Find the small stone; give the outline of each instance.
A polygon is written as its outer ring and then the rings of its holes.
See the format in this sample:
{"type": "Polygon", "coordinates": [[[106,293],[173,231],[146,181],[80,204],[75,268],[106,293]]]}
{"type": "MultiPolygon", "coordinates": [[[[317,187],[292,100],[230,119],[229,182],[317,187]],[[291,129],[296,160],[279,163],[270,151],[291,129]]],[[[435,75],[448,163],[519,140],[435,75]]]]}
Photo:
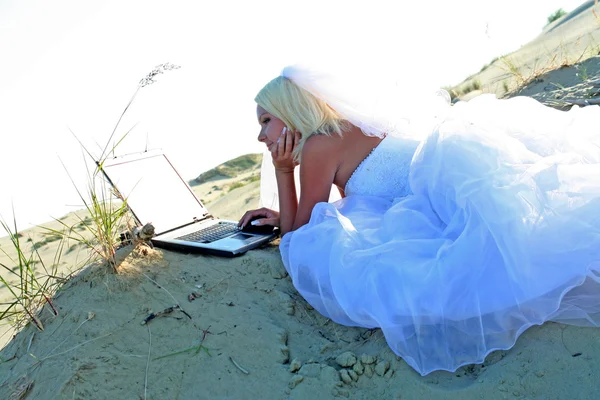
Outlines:
{"type": "Polygon", "coordinates": [[[375,372],[380,376],[384,376],[385,374],[388,370],[390,366],[389,362],[387,361],[380,361],[375,367],[375,372]]]}
{"type": "Polygon", "coordinates": [[[290,389],[294,389],[298,384],[304,380],[304,376],[300,375],[294,375],[290,380],[288,384],[288,385],[290,389]]]}
{"type": "Polygon", "coordinates": [[[354,372],[355,372],[359,375],[362,375],[364,371],[364,367],[362,363],[359,361],[357,361],[356,364],[354,364],[353,368],[352,368],[354,372]]]}
{"type": "Polygon", "coordinates": [[[302,363],[297,359],[294,359],[290,364],[289,370],[291,373],[295,373],[296,372],[302,367],[302,363]]]}
{"type": "Polygon", "coordinates": [[[279,303],[285,311],[287,315],[293,315],[295,312],[295,306],[294,302],[288,294],[280,291],[276,291],[277,296],[279,301],[278,300],[279,303]]]}
{"type": "Polygon", "coordinates": [[[356,363],[357,359],[355,355],[351,352],[346,352],[339,355],[336,359],[336,361],[340,366],[345,367],[351,367],[356,363]]]}
{"type": "Polygon", "coordinates": [[[288,337],[288,333],[286,330],[282,329],[276,334],[279,342],[283,345],[287,345],[288,337]]]}
{"type": "Polygon", "coordinates": [[[301,368],[298,373],[304,376],[313,377],[318,377],[321,373],[321,364],[306,364],[301,367],[301,368]]]}
{"type": "Polygon", "coordinates": [[[520,392],[516,391],[514,391],[513,394],[515,397],[519,397],[520,396],[520,392]]]}
{"type": "Polygon", "coordinates": [[[320,378],[323,381],[335,382],[336,384],[339,383],[341,384],[340,380],[340,376],[337,370],[334,368],[330,366],[326,365],[321,365],[321,369],[320,378]]]}
{"type": "Polygon", "coordinates": [[[384,377],[388,379],[392,377],[394,373],[394,370],[390,369],[385,373],[384,377]]]}
{"type": "Polygon", "coordinates": [[[362,354],[360,360],[362,364],[372,364],[376,362],[376,358],[373,356],[366,354],[362,354]]]}
{"type": "Polygon", "coordinates": [[[351,370],[348,370],[348,373],[352,380],[356,382],[357,380],[358,382],[358,375],[355,371],[351,370]]]}
{"type": "Polygon", "coordinates": [[[341,370],[340,371],[340,377],[341,379],[344,383],[348,384],[352,382],[352,378],[350,376],[347,369],[343,369],[341,370]]]}
{"type": "Polygon", "coordinates": [[[347,389],[340,388],[336,390],[335,390],[333,394],[336,397],[342,397],[349,398],[350,393],[349,392],[347,389]]]}
{"type": "Polygon", "coordinates": [[[368,364],[364,366],[364,375],[370,378],[371,377],[373,376],[374,372],[372,365],[368,364]]]}
{"type": "Polygon", "coordinates": [[[289,348],[286,346],[281,346],[279,349],[279,351],[277,359],[281,364],[285,364],[289,362],[289,348]]]}
{"type": "Polygon", "coordinates": [[[536,376],[538,377],[542,377],[546,374],[542,371],[538,371],[537,373],[536,371],[536,376]]]}

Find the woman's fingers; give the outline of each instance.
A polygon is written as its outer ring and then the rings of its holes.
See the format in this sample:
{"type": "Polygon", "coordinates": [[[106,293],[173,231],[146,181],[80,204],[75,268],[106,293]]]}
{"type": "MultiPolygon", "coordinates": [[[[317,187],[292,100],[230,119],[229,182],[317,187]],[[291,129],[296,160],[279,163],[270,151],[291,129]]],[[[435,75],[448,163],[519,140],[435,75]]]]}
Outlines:
{"type": "Polygon", "coordinates": [[[284,156],[286,147],[287,137],[287,128],[284,127],[277,143],[278,143],[277,150],[277,156],[280,158],[284,156]]]}
{"type": "Polygon", "coordinates": [[[280,141],[284,140],[285,135],[287,131],[287,127],[284,127],[282,130],[282,131],[279,138],[278,137],[277,143],[280,143],[280,141]]]}
{"type": "Polygon", "coordinates": [[[277,154],[274,154],[279,158],[291,158],[294,150],[299,140],[299,133],[291,130],[286,127],[282,130],[281,138],[278,139],[276,148],[277,154]]]}
{"type": "Polygon", "coordinates": [[[293,153],[301,137],[300,133],[297,132],[285,127],[281,130],[281,134],[277,141],[273,142],[268,148],[271,153],[272,159],[276,169],[284,170],[286,171],[293,170],[298,163],[294,159],[293,153]]]}
{"type": "Polygon", "coordinates": [[[243,216],[238,223],[238,227],[243,228],[252,220],[258,217],[263,217],[271,221],[276,221],[277,217],[273,211],[264,207],[259,209],[247,211],[243,216]]]}
{"type": "Polygon", "coordinates": [[[263,219],[258,219],[251,221],[251,225],[259,226],[266,225],[277,226],[278,224],[278,219],[276,218],[261,218],[263,219]]]}
{"type": "Polygon", "coordinates": [[[295,134],[292,130],[287,130],[285,137],[285,153],[291,156],[291,154],[295,146],[295,140],[294,142],[295,134]]]}
{"type": "Polygon", "coordinates": [[[251,210],[246,212],[243,216],[238,223],[238,227],[242,227],[241,228],[245,227],[247,223],[255,217],[258,216],[266,216],[264,212],[260,209],[256,209],[258,210],[251,210]]]}

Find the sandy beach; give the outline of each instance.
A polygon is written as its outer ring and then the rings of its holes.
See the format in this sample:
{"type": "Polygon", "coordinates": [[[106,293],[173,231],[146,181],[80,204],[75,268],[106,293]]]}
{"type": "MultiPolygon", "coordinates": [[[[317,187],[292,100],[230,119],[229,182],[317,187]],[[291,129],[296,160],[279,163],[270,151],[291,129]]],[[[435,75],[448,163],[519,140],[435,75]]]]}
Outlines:
{"type": "MultiPolygon", "coordinates": [[[[44,331],[30,323],[15,334],[8,324],[0,326],[0,399],[466,399],[599,399],[600,357],[600,330],[549,323],[528,329],[509,350],[492,352],[483,364],[462,367],[455,372],[436,372],[422,377],[391,351],[380,330],[341,326],[320,315],[297,292],[283,266],[276,241],[233,259],[139,247],[129,255],[115,274],[107,265],[97,261],[77,271],[87,254],[84,247],[70,243],[57,268],[61,275],[70,278],[52,298],[57,315],[46,305],[39,314],[44,331]]],[[[594,1],[588,1],[587,6],[546,27],[539,37],[508,56],[521,70],[510,72],[500,58],[455,87],[458,91],[477,80],[481,88],[460,95],[463,99],[487,92],[501,96],[528,95],[557,108],[566,108],[583,99],[593,103],[600,98],[600,46],[600,23],[591,12],[594,1]],[[560,49],[568,49],[570,56],[554,68],[560,49]],[[538,69],[531,68],[537,56],[538,69]],[[578,60],[585,48],[586,58],[578,60]]],[[[237,220],[246,210],[258,207],[260,162],[233,177],[215,177],[192,187],[213,213],[221,218],[237,220]]],[[[39,242],[40,256],[52,261],[60,241],[49,241],[38,226],[21,232],[29,248],[39,242]]],[[[9,237],[0,238],[0,247],[10,253],[9,237]]],[[[5,287],[0,287],[0,301],[11,298],[5,287]]],[[[66,215],[64,223],[73,224],[78,220],[72,215],[66,215]]],[[[57,229],[60,223],[54,221],[44,225],[57,229]]],[[[0,263],[9,264],[10,260],[1,253],[0,263]]]]}

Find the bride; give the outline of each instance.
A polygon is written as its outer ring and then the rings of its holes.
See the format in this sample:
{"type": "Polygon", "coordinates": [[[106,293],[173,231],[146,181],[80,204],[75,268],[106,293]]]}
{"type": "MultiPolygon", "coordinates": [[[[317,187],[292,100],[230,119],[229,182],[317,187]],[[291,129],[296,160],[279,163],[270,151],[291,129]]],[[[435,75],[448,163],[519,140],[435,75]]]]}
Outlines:
{"type": "MultiPolygon", "coordinates": [[[[575,108],[568,112],[554,110],[524,96],[502,101],[489,94],[451,106],[446,92],[440,91],[418,104],[402,95],[400,87],[374,78],[359,82],[301,66],[291,66],[265,86],[256,96],[258,121],[261,127],[258,139],[270,150],[274,172],[263,167],[263,188],[275,182],[278,206],[248,211],[240,221],[241,227],[249,223],[279,226],[283,235],[280,246],[283,262],[298,291],[319,312],[339,324],[382,329],[390,348],[423,376],[435,370],[454,371],[462,365],[482,362],[491,351],[510,348],[525,329],[550,320],[579,325],[596,326],[600,325],[600,107],[575,108]],[[338,187],[340,200],[329,203],[331,185],[338,187]],[[294,171],[299,164],[300,199],[294,171]]],[[[263,201],[269,190],[262,190],[263,201]]]]}

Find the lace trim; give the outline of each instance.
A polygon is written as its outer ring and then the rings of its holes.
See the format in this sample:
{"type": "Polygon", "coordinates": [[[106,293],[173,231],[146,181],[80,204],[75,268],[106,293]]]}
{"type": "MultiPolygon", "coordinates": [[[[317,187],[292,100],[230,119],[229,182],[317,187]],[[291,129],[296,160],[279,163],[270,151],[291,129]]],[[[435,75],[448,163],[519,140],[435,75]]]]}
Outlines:
{"type": "Polygon", "coordinates": [[[366,160],[370,158],[377,148],[382,144],[385,139],[385,137],[374,147],[373,147],[369,154],[362,160],[352,173],[350,177],[347,181],[344,187],[344,193],[348,192],[347,191],[348,185],[351,181],[357,172],[365,162],[366,160]]]}

